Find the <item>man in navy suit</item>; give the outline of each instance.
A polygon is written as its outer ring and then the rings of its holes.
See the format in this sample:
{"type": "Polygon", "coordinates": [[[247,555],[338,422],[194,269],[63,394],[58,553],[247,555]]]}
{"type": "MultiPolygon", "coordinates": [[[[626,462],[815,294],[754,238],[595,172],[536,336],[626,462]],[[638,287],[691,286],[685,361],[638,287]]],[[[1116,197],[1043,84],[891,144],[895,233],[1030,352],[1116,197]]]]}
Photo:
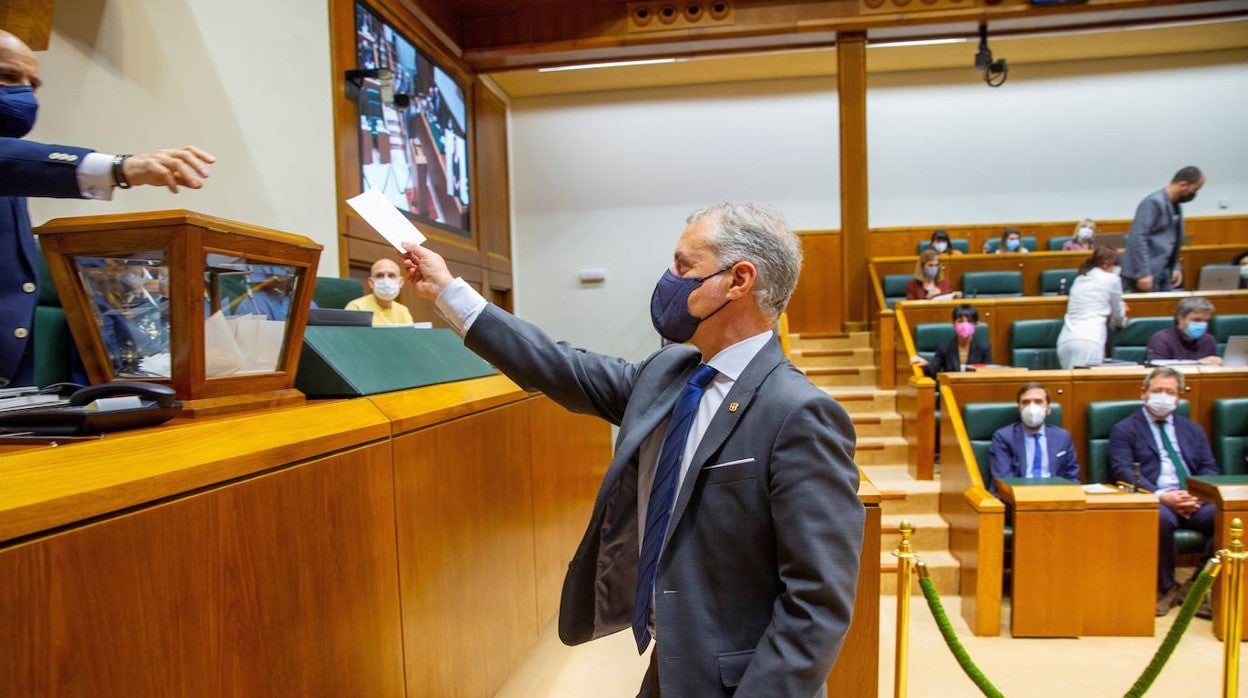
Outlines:
{"type": "Polygon", "coordinates": [[[1170,367],[1159,367],[1150,372],[1144,381],[1141,396],[1144,404],[1113,427],[1110,434],[1110,464],[1114,478],[1126,482],[1137,482],[1133,464],[1138,464],[1138,484],[1143,489],[1156,492],[1159,500],[1160,531],[1157,582],[1157,616],[1166,615],[1170,608],[1183,601],[1175,580],[1174,563],[1174,535],[1177,528],[1197,530],[1207,537],[1206,558],[1212,551],[1215,507],[1190,494],[1185,488],[1187,476],[1220,474],[1208,440],[1200,426],[1174,412],[1185,384],[1182,374],[1170,367]]]}
{"type": "Polygon", "coordinates": [[[127,188],[142,185],[166,186],[176,194],[179,186],[200,188],[214,157],[193,145],[137,155],[107,155],[85,148],[37,143],[21,139],[34,127],[38,104],[34,94],[41,84],[36,57],[29,47],[15,36],[0,29],[0,387],[31,385],[34,379],[32,342],[34,310],[38,296],[36,272],[37,250],[31,229],[25,196],[110,199],[114,187],[127,188]]]}
{"type": "Polygon", "coordinates": [[[1002,478],[1034,478],[1059,477],[1077,482],[1081,480],[1079,464],[1070,434],[1063,428],[1046,424],[1045,420],[1051,412],[1050,397],[1047,388],[1040,382],[1029,382],[1020,389],[1017,396],[1020,420],[997,430],[993,435],[989,453],[992,478],[991,491],[996,492],[996,482],[1002,478]]]}

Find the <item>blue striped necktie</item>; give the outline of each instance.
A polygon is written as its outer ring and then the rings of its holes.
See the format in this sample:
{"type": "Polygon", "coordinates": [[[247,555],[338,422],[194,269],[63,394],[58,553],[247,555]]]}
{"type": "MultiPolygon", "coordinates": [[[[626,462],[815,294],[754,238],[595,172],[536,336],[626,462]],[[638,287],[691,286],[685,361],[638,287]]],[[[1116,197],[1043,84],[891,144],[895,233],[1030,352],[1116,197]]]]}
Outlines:
{"type": "Polygon", "coordinates": [[[648,504],[636,585],[636,594],[632,618],[632,626],[639,653],[643,653],[651,640],[648,625],[652,605],[657,566],[676,492],[681,462],[692,423],[705,387],[718,372],[706,364],[700,364],[676,401],[657,463],[648,504]]]}

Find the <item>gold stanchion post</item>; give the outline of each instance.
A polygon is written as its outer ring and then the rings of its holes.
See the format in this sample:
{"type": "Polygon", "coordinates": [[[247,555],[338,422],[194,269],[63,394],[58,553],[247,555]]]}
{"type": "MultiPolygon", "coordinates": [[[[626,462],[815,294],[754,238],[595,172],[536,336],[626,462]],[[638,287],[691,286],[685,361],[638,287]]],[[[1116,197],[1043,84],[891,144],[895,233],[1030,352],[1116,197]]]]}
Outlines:
{"type": "Polygon", "coordinates": [[[908,633],[912,573],[915,556],[910,539],[914,529],[908,520],[902,520],[900,525],[901,539],[898,546],[891,552],[898,560],[896,591],[897,597],[894,682],[894,698],[904,698],[907,691],[908,633]]]}
{"type": "Polygon", "coordinates": [[[1236,698],[1238,694],[1240,645],[1243,634],[1243,614],[1245,601],[1242,594],[1245,568],[1248,563],[1248,552],[1243,543],[1243,521],[1235,517],[1230,524],[1230,542],[1228,547],[1217,552],[1225,569],[1221,583],[1221,595],[1222,625],[1224,633],[1223,697],[1236,698]]]}

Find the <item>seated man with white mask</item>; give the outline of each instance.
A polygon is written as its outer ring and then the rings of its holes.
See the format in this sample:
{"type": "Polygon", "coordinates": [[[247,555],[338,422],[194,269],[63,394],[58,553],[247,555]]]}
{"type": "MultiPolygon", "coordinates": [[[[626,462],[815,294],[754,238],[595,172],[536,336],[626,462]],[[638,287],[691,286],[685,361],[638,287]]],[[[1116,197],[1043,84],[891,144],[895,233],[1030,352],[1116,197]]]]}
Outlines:
{"type": "MultiPolygon", "coordinates": [[[[1199,531],[1207,537],[1205,558],[1212,553],[1215,508],[1186,491],[1186,478],[1193,475],[1216,475],[1220,472],[1207,438],[1201,427],[1175,412],[1184,387],[1184,376],[1173,368],[1160,367],[1152,370],[1144,380],[1141,397],[1144,404],[1113,427],[1109,437],[1111,470],[1114,478],[1124,482],[1135,482],[1137,469],[1139,487],[1158,494],[1160,522],[1156,616],[1165,616],[1173,606],[1182,602],[1182,593],[1176,584],[1174,565],[1175,557],[1174,534],[1176,529],[1183,528],[1199,531]]],[[[1206,607],[1197,614],[1208,618],[1206,607]]]]}
{"type": "Polygon", "coordinates": [[[383,258],[373,264],[367,282],[371,293],[351,301],[346,306],[347,310],[369,311],[373,313],[372,326],[401,325],[409,325],[414,322],[408,308],[395,300],[398,296],[403,283],[403,275],[398,264],[391,259],[383,258]]]}
{"type": "Polygon", "coordinates": [[[1051,411],[1049,392],[1041,382],[1028,382],[1019,390],[1017,397],[1021,420],[996,430],[989,450],[992,479],[990,490],[995,493],[997,481],[1003,478],[1037,478],[1060,477],[1076,482],[1081,480],[1079,463],[1070,433],[1063,428],[1046,424],[1045,420],[1051,411]]]}

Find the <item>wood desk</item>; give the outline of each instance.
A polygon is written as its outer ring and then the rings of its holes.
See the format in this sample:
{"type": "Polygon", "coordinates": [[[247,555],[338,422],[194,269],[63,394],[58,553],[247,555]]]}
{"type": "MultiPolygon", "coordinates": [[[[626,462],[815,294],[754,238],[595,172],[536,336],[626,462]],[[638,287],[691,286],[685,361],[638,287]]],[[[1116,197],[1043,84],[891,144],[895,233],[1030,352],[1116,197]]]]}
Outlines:
{"type": "MultiPolygon", "coordinates": [[[[1248,529],[1248,475],[1223,475],[1221,476],[1203,476],[1187,478],[1187,487],[1189,492],[1205,501],[1212,502],[1216,508],[1214,551],[1229,547],[1229,531],[1231,519],[1240,518],[1248,529]]],[[[1225,629],[1221,619],[1222,600],[1221,595],[1222,576],[1216,579],[1212,597],[1214,617],[1213,627],[1216,638],[1224,639],[1225,629]]],[[[1248,596],[1248,578],[1240,592],[1248,596]]]]}
{"type": "Polygon", "coordinates": [[[1012,477],[998,482],[1000,497],[1014,507],[1012,619],[1011,633],[1016,637],[1147,636],[1153,635],[1158,524],[1157,501],[1153,495],[1120,493],[1090,494],[1058,477],[1035,481],[1012,477]]]}

